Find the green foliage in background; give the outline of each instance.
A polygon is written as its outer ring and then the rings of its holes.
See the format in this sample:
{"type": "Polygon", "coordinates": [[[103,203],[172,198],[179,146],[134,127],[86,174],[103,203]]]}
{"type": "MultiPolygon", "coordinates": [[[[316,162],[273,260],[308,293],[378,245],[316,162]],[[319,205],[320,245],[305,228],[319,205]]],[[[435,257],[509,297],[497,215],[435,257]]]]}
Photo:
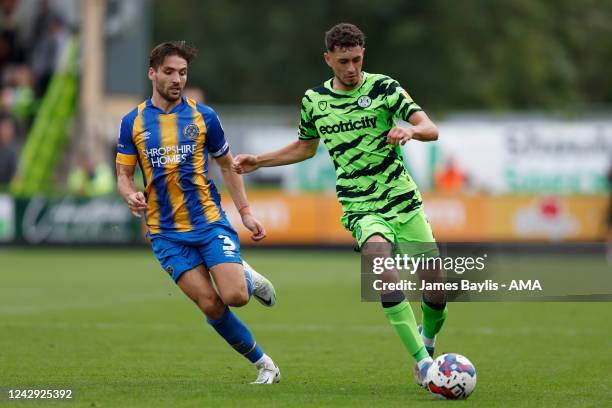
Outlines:
{"type": "Polygon", "coordinates": [[[324,32],[336,22],[347,21],[359,25],[367,36],[365,70],[386,73],[401,81],[417,101],[429,110],[488,109],[569,109],[608,106],[612,100],[612,84],[608,70],[612,55],[612,2],[601,0],[546,0],[542,1],[516,0],[417,1],[389,0],[383,2],[338,0],[334,1],[314,0],[306,2],[272,0],[260,2],[212,0],[208,1],[182,0],[179,7],[169,7],[167,2],[154,0],[154,39],[156,43],[171,39],[185,39],[200,48],[201,54],[190,72],[190,83],[203,87],[211,103],[297,103],[305,89],[317,85],[331,75],[322,58],[324,32]]]}
{"type": "Polygon", "coordinates": [[[66,130],[72,118],[76,108],[78,92],[78,60],[79,42],[77,38],[73,36],[67,45],[60,69],[54,74],[46,92],[34,122],[28,134],[26,143],[20,154],[18,171],[10,186],[10,190],[13,194],[23,196],[31,195],[37,192],[50,190],[53,186],[51,182],[56,167],[60,161],[64,146],[68,139],[69,134],[66,130]]]}

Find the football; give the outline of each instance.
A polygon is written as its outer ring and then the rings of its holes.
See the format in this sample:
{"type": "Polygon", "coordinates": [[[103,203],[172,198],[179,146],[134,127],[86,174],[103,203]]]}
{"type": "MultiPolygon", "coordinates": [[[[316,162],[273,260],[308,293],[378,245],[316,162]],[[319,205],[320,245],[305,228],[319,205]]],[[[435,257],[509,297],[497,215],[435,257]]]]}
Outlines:
{"type": "Polygon", "coordinates": [[[436,396],[443,399],[465,399],[474,391],[477,379],[475,367],[467,358],[461,355],[453,353],[447,353],[436,358],[427,373],[427,389],[436,396]]]}

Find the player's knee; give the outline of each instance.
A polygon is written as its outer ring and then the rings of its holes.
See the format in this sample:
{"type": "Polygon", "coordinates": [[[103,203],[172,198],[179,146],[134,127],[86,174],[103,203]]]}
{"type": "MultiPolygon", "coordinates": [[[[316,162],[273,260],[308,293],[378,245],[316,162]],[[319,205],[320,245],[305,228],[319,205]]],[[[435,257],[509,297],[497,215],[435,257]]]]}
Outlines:
{"type": "Polygon", "coordinates": [[[372,236],[368,240],[362,248],[361,252],[363,257],[366,262],[373,263],[375,259],[387,258],[391,257],[393,249],[393,245],[382,237],[378,236],[372,236]]]}
{"type": "Polygon", "coordinates": [[[222,316],[225,310],[225,305],[219,297],[215,294],[202,294],[198,297],[196,302],[198,306],[207,317],[211,319],[216,319],[222,316]]]}
{"type": "Polygon", "coordinates": [[[223,303],[219,302],[220,303],[209,304],[204,307],[200,307],[207,318],[212,320],[216,320],[222,317],[225,312],[226,308],[226,307],[223,303]]]}
{"type": "Polygon", "coordinates": [[[366,241],[365,243],[367,244],[374,243],[380,244],[385,243],[391,245],[391,244],[388,239],[379,233],[375,233],[375,234],[370,236],[366,241]]]}
{"type": "Polygon", "coordinates": [[[243,306],[247,304],[249,300],[249,296],[246,287],[241,287],[243,288],[238,288],[222,295],[222,299],[224,303],[230,306],[237,307],[243,306]]]}
{"type": "Polygon", "coordinates": [[[368,238],[364,244],[362,248],[362,254],[365,256],[370,256],[374,257],[379,256],[390,256],[393,250],[393,244],[381,235],[375,234],[368,238]]]}

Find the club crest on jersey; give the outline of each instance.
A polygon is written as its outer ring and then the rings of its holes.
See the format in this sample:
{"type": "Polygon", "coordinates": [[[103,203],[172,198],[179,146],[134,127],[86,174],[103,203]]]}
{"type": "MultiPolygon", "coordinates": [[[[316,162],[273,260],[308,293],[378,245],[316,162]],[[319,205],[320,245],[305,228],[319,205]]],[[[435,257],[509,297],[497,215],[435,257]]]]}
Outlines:
{"type": "Polygon", "coordinates": [[[319,101],[318,104],[319,109],[323,111],[326,110],[327,106],[327,102],[325,101],[319,101]]]}
{"type": "Polygon", "coordinates": [[[194,140],[198,137],[199,133],[200,133],[199,128],[195,123],[191,123],[184,127],[183,132],[185,136],[186,137],[190,140],[194,140]]]}
{"type": "Polygon", "coordinates": [[[363,108],[369,107],[371,104],[371,99],[369,96],[365,95],[359,98],[357,103],[358,103],[359,106],[363,108]]]}

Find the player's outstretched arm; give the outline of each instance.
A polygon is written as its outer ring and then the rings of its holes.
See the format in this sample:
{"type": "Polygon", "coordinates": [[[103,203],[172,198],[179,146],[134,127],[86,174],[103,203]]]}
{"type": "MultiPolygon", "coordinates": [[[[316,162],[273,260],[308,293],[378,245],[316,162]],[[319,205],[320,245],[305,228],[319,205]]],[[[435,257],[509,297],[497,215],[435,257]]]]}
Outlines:
{"type": "Polygon", "coordinates": [[[319,141],[319,138],[307,140],[297,140],[290,144],[279,150],[258,155],[240,154],[234,160],[232,168],[236,173],[241,174],[249,173],[254,171],[261,167],[273,167],[291,164],[303,161],[313,157],[316,153],[319,141]]]}
{"type": "Polygon", "coordinates": [[[430,119],[424,111],[417,111],[410,116],[409,121],[412,126],[406,128],[400,127],[391,128],[387,136],[388,143],[396,145],[399,143],[404,144],[411,139],[422,141],[434,141],[438,139],[438,130],[434,123],[430,119]]]}
{"type": "Polygon", "coordinates": [[[147,210],[147,205],[145,197],[143,193],[136,190],[133,177],[135,169],[135,166],[131,165],[125,165],[117,163],[116,167],[118,191],[127,203],[130,210],[134,215],[140,218],[143,212],[147,210]]]}
{"type": "Polygon", "coordinates": [[[262,240],[266,235],[264,227],[252,214],[246,194],[242,177],[232,170],[233,159],[231,153],[230,152],[215,160],[219,166],[225,185],[229,192],[236,207],[242,218],[243,225],[252,232],[251,239],[255,241],[262,240]]]}

